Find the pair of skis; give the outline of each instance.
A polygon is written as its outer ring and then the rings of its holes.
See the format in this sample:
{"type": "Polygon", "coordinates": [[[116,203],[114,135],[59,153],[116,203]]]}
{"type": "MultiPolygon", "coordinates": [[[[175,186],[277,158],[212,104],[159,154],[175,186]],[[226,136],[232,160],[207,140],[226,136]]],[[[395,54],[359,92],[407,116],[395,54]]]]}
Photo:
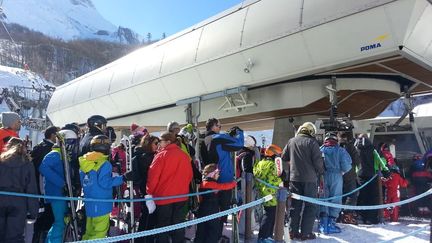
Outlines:
{"type": "MultiPolygon", "coordinates": [[[[70,161],[68,152],[66,148],[64,137],[57,132],[57,138],[59,142],[62,161],[63,161],[65,180],[66,182],[67,196],[72,197],[74,196],[72,187],[71,172],[70,161]]],[[[67,224],[66,227],[65,241],[71,240],[74,241],[78,241],[80,237],[78,227],[78,220],[75,201],[71,199],[68,204],[71,212],[71,218],[67,224]]]]}
{"type": "MultiPolygon", "coordinates": [[[[132,144],[130,138],[125,135],[123,135],[122,142],[120,142],[124,145],[126,153],[126,162],[125,160],[126,166],[126,173],[132,171],[132,144]]],[[[128,222],[128,228],[129,232],[127,233],[131,233],[135,232],[135,220],[134,207],[134,203],[131,201],[127,211],[129,211],[129,220],[125,220],[128,222]]],[[[133,181],[129,181],[128,180],[127,185],[129,192],[129,197],[132,201],[134,197],[134,190],[133,181]]],[[[134,242],[134,239],[130,239],[132,243],[134,242]]],[[[128,215],[128,213],[125,214],[128,215]]]]}

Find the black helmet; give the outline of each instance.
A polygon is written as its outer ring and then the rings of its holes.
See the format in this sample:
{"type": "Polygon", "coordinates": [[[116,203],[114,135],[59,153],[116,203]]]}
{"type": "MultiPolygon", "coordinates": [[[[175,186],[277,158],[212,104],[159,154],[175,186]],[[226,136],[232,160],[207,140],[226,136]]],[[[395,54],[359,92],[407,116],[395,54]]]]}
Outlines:
{"type": "Polygon", "coordinates": [[[97,135],[93,137],[90,143],[90,150],[93,151],[100,152],[106,155],[108,155],[110,152],[111,142],[109,138],[107,136],[103,135],[97,135]]]}
{"type": "Polygon", "coordinates": [[[94,115],[90,117],[89,117],[87,121],[87,124],[89,128],[96,127],[100,127],[98,128],[102,129],[102,125],[105,124],[106,126],[107,122],[106,118],[100,115],[94,115]]]}

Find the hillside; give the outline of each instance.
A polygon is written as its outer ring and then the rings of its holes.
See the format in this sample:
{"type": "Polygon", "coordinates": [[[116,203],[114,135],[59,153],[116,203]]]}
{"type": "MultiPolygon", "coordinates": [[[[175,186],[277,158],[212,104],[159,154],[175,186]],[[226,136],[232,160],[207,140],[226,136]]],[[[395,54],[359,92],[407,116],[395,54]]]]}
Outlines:
{"type": "Polygon", "coordinates": [[[119,43],[102,41],[94,39],[81,39],[66,41],[49,37],[39,32],[33,31],[17,24],[6,24],[6,26],[14,42],[13,42],[4,28],[0,28],[0,65],[29,69],[41,75],[46,79],[52,81],[55,85],[59,85],[91,71],[123,56],[141,46],[137,44],[123,44],[119,43]]]}

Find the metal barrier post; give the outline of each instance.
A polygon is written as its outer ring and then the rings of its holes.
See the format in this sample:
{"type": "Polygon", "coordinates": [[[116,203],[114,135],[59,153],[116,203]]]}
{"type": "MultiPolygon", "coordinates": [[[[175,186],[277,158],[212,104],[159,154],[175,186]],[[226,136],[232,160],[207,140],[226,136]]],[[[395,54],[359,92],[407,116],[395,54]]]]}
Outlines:
{"type": "Polygon", "coordinates": [[[286,203],[288,195],[288,192],[286,188],[283,187],[278,189],[277,194],[277,200],[276,215],[274,233],[274,238],[276,242],[284,242],[283,238],[284,234],[284,229],[285,211],[286,203]]]}
{"type": "MultiPolygon", "coordinates": [[[[246,208],[245,223],[245,239],[251,239],[253,234],[252,233],[252,208],[248,208],[247,210],[246,208]]],[[[253,174],[251,173],[246,173],[246,184],[245,199],[245,203],[247,203],[252,202],[252,198],[253,178],[253,174]]]]}

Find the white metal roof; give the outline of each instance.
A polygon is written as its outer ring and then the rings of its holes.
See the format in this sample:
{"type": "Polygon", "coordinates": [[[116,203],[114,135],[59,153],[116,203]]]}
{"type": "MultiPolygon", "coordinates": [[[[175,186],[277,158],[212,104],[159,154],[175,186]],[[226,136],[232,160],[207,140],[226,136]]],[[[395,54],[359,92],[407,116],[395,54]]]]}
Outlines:
{"type": "Polygon", "coordinates": [[[54,124],[59,125],[72,121],[83,123],[91,115],[97,113],[110,118],[174,104],[179,100],[240,86],[250,87],[317,73],[342,67],[406,53],[424,66],[432,67],[432,32],[429,27],[432,22],[432,5],[426,0],[283,0],[250,0],[164,40],[138,50],[114,62],[76,79],[57,88],[49,104],[47,113],[54,124]],[[243,72],[248,63],[253,64],[249,72],[243,72]],[[401,52],[400,45],[405,47],[401,52]]]}

